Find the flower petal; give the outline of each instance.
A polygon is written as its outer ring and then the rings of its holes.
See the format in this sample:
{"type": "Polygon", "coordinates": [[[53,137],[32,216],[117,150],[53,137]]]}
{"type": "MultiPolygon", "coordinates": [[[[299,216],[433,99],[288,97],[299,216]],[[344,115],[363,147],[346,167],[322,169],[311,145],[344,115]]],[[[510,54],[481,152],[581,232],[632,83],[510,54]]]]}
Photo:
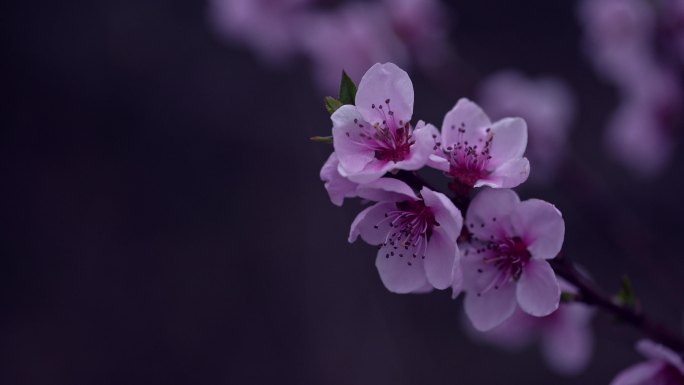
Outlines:
{"type": "Polygon", "coordinates": [[[636,350],[648,358],[660,360],[666,362],[672,366],[676,367],[684,375],[684,363],[682,357],[668,348],[650,340],[644,339],[637,342],[636,350]]]}
{"type": "Polygon", "coordinates": [[[441,230],[455,242],[462,230],[463,220],[460,210],[443,194],[438,192],[435,192],[424,186],[420,192],[426,206],[431,208],[435,217],[435,219],[439,225],[441,230]]]}
{"type": "Polygon", "coordinates": [[[453,270],[457,255],[458,249],[454,239],[449,236],[441,229],[437,229],[432,234],[429,240],[425,254],[425,258],[424,263],[426,275],[429,283],[437,289],[447,289],[453,282],[453,270]]]}
{"type": "Polygon", "coordinates": [[[465,298],[464,305],[466,314],[471,321],[476,330],[483,331],[490,330],[499,325],[511,316],[516,308],[515,293],[515,284],[509,283],[496,290],[490,290],[479,295],[474,292],[468,292],[465,298]]]}
{"type": "Polygon", "coordinates": [[[356,105],[361,115],[372,124],[381,124],[390,117],[390,111],[392,111],[392,117],[398,122],[406,123],[410,121],[413,112],[414,96],[413,86],[408,74],[393,63],[377,63],[370,68],[361,79],[356,96],[356,105]]]}
{"type": "Polygon", "coordinates": [[[550,259],[555,258],[560,251],[563,243],[565,227],[563,218],[559,210],[549,203],[538,199],[531,199],[520,203],[511,214],[511,221],[518,235],[522,237],[534,259],[550,259]]]}
{"type": "Polygon", "coordinates": [[[413,292],[422,288],[428,283],[426,277],[423,261],[423,259],[417,256],[416,251],[412,249],[406,250],[400,249],[395,251],[393,246],[387,245],[379,249],[376,259],[376,265],[382,282],[389,291],[400,294],[413,292]]]}
{"type": "Polygon", "coordinates": [[[365,129],[358,124],[367,125],[355,107],[350,105],[343,105],[331,115],[332,124],[333,145],[341,166],[348,173],[355,173],[361,171],[370,162],[375,159],[374,151],[369,147],[364,144],[366,140],[361,134],[365,135],[365,129]]]}
{"type": "Polygon", "coordinates": [[[542,336],[541,345],[544,356],[549,365],[557,371],[563,374],[576,374],[585,369],[591,356],[593,345],[593,340],[590,328],[586,323],[579,323],[573,322],[574,316],[567,317],[566,313],[578,310],[583,311],[587,309],[574,307],[583,305],[570,304],[561,306],[552,317],[554,317],[552,326],[547,329],[542,336]]]}
{"type": "Polygon", "coordinates": [[[445,116],[442,126],[442,143],[444,147],[460,142],[467,141],[470,143],[477,143],[479,139],[486,135],[485,130],[491,126],[491,121],[484,112],[478,105],[466,98],[460,98],[456,104],[445,116]]]}
{"type": "Polygon", "coordinates": [[[413,294],[426,294],[431,292],[434,291],[434,287],[428,283],[426,282],[427,283],[423,286],[411,292],[413,294]]]}
{"type": "Polygon", "coordinates": [[[505,118],[494,123],[492,127],[493,138],[490,150],[491,159],[489,160],[488,169],[495,169],[507,162],[511,160],[521,158],[525,151],[527,144],[527,126],[525,121],[520,118],[505,118]]]}
{"type": "Polygon", "coordinates": [[[498,188],[512,188],[516,187],[528,179],[530,172],[530,165],[527,158],[519,158],[507,161],[494,170],[486,177],[477,181],[474,187],[488,186],[498,188]]]}
{"type": "Polygon", "coordinates": [[[430,137],[430,142],[431,148],[426,165],[433,168],[444,171],[449,171],[449,162],[444,156],[442,148],[442,141],[441,134],[436,127],[431,124],[426,124],[425,127],[429,131],[430,137]]]}
{"type": "Polygon", "coordinates": [[[358,184],[364,184],[378,179],[394,168],[394,164],[393,163],[376,159],[372,159],[362,170],[355,172],[349,172],[340,165],[338,168],[339,173],[344,177],[348,178],[351,181],[358,184]]]}
{"type": "Polygon", "coordinates": [[[418,198],[411,188],[407,184],[400,180],[393,178],[381,178],[371,182],[364,184],[358,186],[357,191],[359,197],[370,200],[379,202],[382,201],[397,202],[410,200],[415,202],[418,198]]]}
{"type": "Polygon", "coordinates": [[[428,160],[429,155],[432,153],[434,145],[433,133],[436,128],[430,124],[426,124],[421,120],[417,125],[413,132],[415,143],[411,145],[408,157],[405,159],[396,163],[395,168],[405,170],[417,170],[425,166],[428,160]]]}
{"type": "Polygon", "coordinates": [[[352,223],[348,240],[351,244],[360,235],[364,241],[372,245],[378,245],[382,243],[386,240],[387,236],[392,229],[390,226],[390,221],[386,220],[385,214],[390,211],[396,210],[396,205],[392,202],[382,202],[369,207],[358,214],[352,223]]]}
{"type": "Polygon", "coordinates": [[[558,308],[560,299],[560,287],[554,272],[549,263],[543,260],[530,259],[523,269],[523,271],[517,283],[517,287],[516,294],[518,303],[523,311],[531,315],[539,317],[545,316],[550,314],[558,308]]]}
{"type": "Polygon", "coordinates": [[[482,240],[489,240],[491,234],[499,238],[510,235],[510,228],[509,215],[520,202],[519,198],[513,190],[505,189],[495,189],[487,188],[479,192],[472,201],[468,209],[466,216],[466,225],[472,234],[476,237],[482,240]]]}
{"type": "Polygon", "coordinates": [[[506,349],[514,350],[522,348],[533,342],[539,325],[536,318],[530,316],[517,308],[512,315],[498,326],[484,333],[479,333],[474,337],[479,338],[506,349]]]}
{"type": "Polygon", "coordinates": [[[453,265],[452,272],[452,281],[451,285],[452,293],[452,299],[457,298],[463,290],[464,286],[464,281],[463,270],[461,265],[460,256],[460,250],[453,265]]]}
{"type": "Polygon", "coordinates": [[[609,385],[652,385],[655,378],[664,367],[665,363],[658,361],[648,361],[637,364],[626,369],[619,373],[609,385]]]}
{"type": "Polygon", "coordinates": [[[333,152],[323,166],[320,172],[320,177],[323,182],[332,203],[338,206],[342,205],[345,198],[355,197],[357,184],[340,175],[338,169],[339,162],[335,153],[333,152]]]}

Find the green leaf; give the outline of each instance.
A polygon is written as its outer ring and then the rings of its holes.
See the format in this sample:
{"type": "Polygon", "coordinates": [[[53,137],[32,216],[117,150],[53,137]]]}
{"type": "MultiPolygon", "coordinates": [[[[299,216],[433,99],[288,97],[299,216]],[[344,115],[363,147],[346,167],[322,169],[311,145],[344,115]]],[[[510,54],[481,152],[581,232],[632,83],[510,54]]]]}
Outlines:
{"type": "Polygon", "coordinates": [[[348,75],[343,71],[340,85],[339,96],[339,101],[343,104],[355,104],[355,96],[357,91],[357,87],[348,75]]]}
{"type": "Polygon", "coordinates": [[[331,136],[312,136],[314,137],[310,137],[310,140],[314,142],[321,143],[332,144],[333,142],[333,137],[331,136]]]}
{"type": "Polygon", "coordinates": [[[633,308],[637,305],[637,299],[634,292],[630,281],[627,276],[623,276],[621,282],[621,286],[619,291],[615,297],[616,302],[623,305],[633,308]]]}
{"type": "Polygon", "coordinates": [[[577,297],[578,296],[574,293],[568,292],[561,292],[561,296],[560,299],[561,303],[571,303],[576,301],[577,297]]]}
{"type": "Polygon", "coordinates": [[[337,109],[343,105],[340,101],[330,96],[328,96],[324,98],[326,109],[329,113],[330,114],[334,113],[337,109]]]}

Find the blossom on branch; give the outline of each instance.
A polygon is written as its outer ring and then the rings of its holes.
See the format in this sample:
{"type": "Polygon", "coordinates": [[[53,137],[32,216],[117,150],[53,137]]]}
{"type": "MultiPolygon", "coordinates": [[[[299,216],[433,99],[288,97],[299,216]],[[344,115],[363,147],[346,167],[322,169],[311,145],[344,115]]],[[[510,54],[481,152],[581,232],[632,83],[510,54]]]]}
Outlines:
{"type": "Polygon", "coordinates": [[[471,238],[459,245],[462,251],[461,262],[463,273],[463,288],[466,292],[465,303],[466,314],[476,329],[482,331],[490,330],[509,318],[518,306],[526,313],[536,317],[547,316],[558,308],[560,299],[560,287],[554,272],[547,260],[552,259],[560,252],[564,237],[564,221],[560,213],[552,204],[535,199],[520,202],[516,193],[508,189],[486,189],[475,196],[468,209],[465,223],[471,238]]]}
{"type": "Polygon", "coordinates": [[[378,64],[369,69],[361,80],[355,97],[356,105],[345,105],[336,110],[331,117],[333,124],[333,143],[339,162],[339,171],[341,175],[356,183],[367,183],[382,177],[385,173],[394,170],[416,170],[424,166],[432,146],[431,126],[420,122],[413,128],[410,124],[413,111],[414,95],[412,83],[407,73],[392,63],[378,64]]]}
{"type": "Polygon", "coordinates": [[[372,182],[359,186],[356,191],[360,197],[378,202],[359,213],[352,224],[348,242],[353,242],[360,236],[368,244],[380,246],[376,258],[376,265],[382,281],[388,290],[397,293],[407,293],[421,291],[430,286],[439,289],[446,289],[451,285],[458,256],[457,238],[461,231],[463,220],[460,212],[445,195],[423,186],[419,196],[404,182],[391,178],[382,178],[372,182]]]}
{"type": "Polygon", "coordinates": [[[453,179],[452,189],[458,192],[468,193],[474,187],[486,186],[510,188],[519,185],[527,179],[530,170],[529,161],[523,157],[527,143],[527,126],[522,118],[505,118],[492,124],[489,118],[480,107],[468,99],[462,98],[456,104],[453,109],[446,114],[442,126],[441,134],[432,129],[432,153],[429,157],[428,165],[443,171],[453,179]]]}

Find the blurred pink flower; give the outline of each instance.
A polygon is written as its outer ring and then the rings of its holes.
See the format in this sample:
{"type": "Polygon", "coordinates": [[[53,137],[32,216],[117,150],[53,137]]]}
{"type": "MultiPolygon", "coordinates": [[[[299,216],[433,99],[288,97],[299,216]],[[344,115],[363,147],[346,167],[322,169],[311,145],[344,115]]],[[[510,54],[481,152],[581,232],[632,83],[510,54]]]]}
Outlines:
{"type": "Polygon", "coordinates": [[[448,20],[446,16],[446,11],[440,2],[436,0],[383,0],[382,2],[396,34],[411,52],[411,56],[420,65],[428,68],[443,62],[449,53],[448,28],[448,20]]]}
{"type": "MultiPolygon", "coordinates": [[[[516,308],[512,316],[494,329],[484,332],[472,332],[473,337],[509,349],[518,349],[528,345],[536,340],[540,341],[544,359],[552,369],[562,374],[577,374],[586,368],[592,353],[593,339],[590,322],[593,311],[588,306],[578,303],[561,304],[556,311],[545,317],[533,317],[516,308]]],[[[576,292],[565,280],[559,279],[561,289],[566,292],[576,292]]]]}
{"type": "Polygon", "coordinates": [[[643,176],[650,176],[660,171],[667,163],[673,154],[674,149],[671,129],[681,111],[682,99],[681,91],[679,87],[679,77],[675,71],[653,65],[645,65],[624,87],[623,103],[608,123],[605,139],[610,154],[616,159],[638,173],[643,176]]]}
{"type": "Polygon", "coordinates": [[[408,56],[404,46],[394,33],[387,13],[379,3],[354,3],[342,5],[334,11],[308,13],[304,21],[297,26],[297,33],[302,49],[310,58],[314,65],[314,73],[320,85],[330,93],[338,90],[342,69],[354,80],[358,81],[365,70],[375,63],[391,61],[401,66],[407,65],[408,56]]]}
{"type": "Polygon", "coordinates": [[[344,105],[332,114],[333,130],[333,143],[339,162],[338,169],[341,175],[356,183],[365,183],[378,179],[387,172],[395,169],[406,170],[416,170],[424,166],[432,146],[431,127],[419,121],[415,129],[410,125],[413,110],[414,96],[412,83],[407,73],[392,63],[378,64],[368,70],[359,84],[356,96],[356,106],[344,105]]]}
{"type": "Polygon", "coordinates": [[[663,15],[666,31],[667,29],[669,40],[669,45],[680,61],[680,63],[684,63],[684,0],[665,0],[663,3],[663,15]]]}
{"type": "Polygon", "coordinates": [[[552,204],[536,199],[521,202],[514,191],[507,189],[485,189],[477,194],[470,204],[465,223],[472,236],[469,241],[458,244],[462,251],[461,262],[463,277],[463,288],[467,294],[465,298],[465,312],[475,328],[481,331],[493,329],[511,316],[518,305],[525,313],[538,317],[549,315],[558,308],[560,297],[560,287],[554,272],[547,260],[555,258],[561,248],[564,237],[564,221],[560,213],[552,204]]]}
{"type": "Polygon", "coordinates": [[[300,17],[299,12],[302,8],[316,0],[209,0],[209,15],[210,21],[217,33],[227,39],[243,43],[255,50],[269,62],[276,62],[281,61],[299,49],[294,28],[300,17]]]}
{"type": "Polygon", "coordinates": [[[441,170],[454,179],[455,184],[466,191],[474,187],[486,186],[497,187],[514,187],[525,181],[529,174],[529,161],[523,157],[527,142],[527,127],[525,121],[519,118],[504,118],[492,124],[482,109],[470,100],[463,98],[456,103],[453,109],[446,114],[442,125],[441,134],[432,128],[433,153],[429,156],[428,166],[441,170]]]}
{"type": "Polygon", "coordinates": [[[332,203],[338,206],[342,206],[344,199],[349,198],[356,197],[356,189],[358,184],[350,181],[346,178],[339,174],[338,168],[339,162],[335,153],[333,152],[323,166],[320,172],[320,177],[323,182],[332,203]]]}
{"type": "Polygon", "coordinates": [[[598,72],[603,76],[615,82],[627,81],[633,74],[633,66],[652,55],[650,51],[655,31],[655,17],[652,7],[644,0],[585,0],[580,3],[579,14],[580,21],[583,25],[585,36],[585,48],[588,57],[594,64],[598,72]]]}
{"type": "Polygon", "coordinates": [[[622,371],[611,383],[611,385],[684,385],[684,363],[681,356],[667,348],[652,341],[648,340],[641,340],[637,345],[636,349],[643,355],[648,358],[648,361],[637,364],[622,371]]]}
{"type": "Polygon", "coordinates": [[[358,187],[358,193],[360,197],[380,202],[358,213],[350,229],[349,242],[354,242],[359,235],[367,243],[380,246],[376,258],[376,265],[382,281],[388,290],[398,293],[425,292],[428,285],[438,289],[445,289],[451,284],[453,267],[457,261],[458,251],[456,240],[462,229],[462,217],[460,212],[446,196],[424,187],[418,197],[408,185],[396,179],[383,178],[358,187]]]}
{"type": "Polygon", "coordinates": [[[680,6],[673,1],[657,4],[642,0],[585,0],[580,9],[580,15],[584,23],[589,58],[594,62],[596,69],[601,75],[615,83],[622,94],[622,103],[609,122],[605,137],[609,154],[642,176],[651,176],[662,170],[672,155],[673,146],[671,130],[676,123],[682,108],[682,98],[678,70],[669,68],[665,63],[671,62],[662,51],[673,45],[668,39],[675,37],[678,23],[676,15],[680,6]],[[662,48],[655,49],[659,41],[662,48]],[[662,35],[669,28],[671,33],[662,35]],[[656,9],[663,13],[657,16],[656,9]]]}
{"type": "Polygon", "coordinates": [[[520,116],[526,121],[528,129],[528,147],[527,154],[534,169],[531,178],[537,181],[547,181],[551,179],[564,155],[567,144],[569,127],[574,113],[574,102],[570,91],[566,85],[559,80],[552,78],[529,79],[517,72],[511,71],[505,71],[493,75],[486,79],[480,86],[479,93],[482,106],[494,119],[499,119],[509,116],[520,116]]]}

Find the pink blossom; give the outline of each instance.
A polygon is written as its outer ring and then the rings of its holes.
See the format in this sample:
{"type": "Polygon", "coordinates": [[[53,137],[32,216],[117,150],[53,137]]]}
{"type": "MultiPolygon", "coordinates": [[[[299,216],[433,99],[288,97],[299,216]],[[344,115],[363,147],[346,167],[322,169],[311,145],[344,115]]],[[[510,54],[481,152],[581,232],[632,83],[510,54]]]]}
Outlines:
{"type": "MultiPolygon", "coordinates": [[[[516,349],[524,347],[537,340],[541,343],[542,353],[548,365],[556,371],[562,374],[576,374],[583,370],[587,365],[591,356],[593,341],[590,322],[593,312],[591,308],[579,303],[562,304],[556,311],[545,317],[534,317],[516,308],[513,315],[498,326],[486,332],[473,332],[474,337],[508,349],[516,349]]],[[[562,290],[566,292],[576,292],[565,280],[558,279],[562,290]]]]}
{"type": "Polygon", "coordinates": [[[481,84],[479,93],[481,103],[491,116],[498,119],[508,116],[520,116],[527,122],[529,133],[529,138],[527,154],[535,168],[532,178],[538,181],[548,181],[553,175],[564,154],[567,145],[568,133],[573,115],[574,105],[571,93],[567,86],[559,80],[554,78],[548,78],[530,79],[517,72],[511,71],[506,71],[492,75],[481,84]]]}
{"type": "Polygon", "coordinates": [[[445,10],[440,2],[436,0],[383,0],[382,2],[396,34],[412,53],[412,57],[422,66],[431,67],[443,62],[449,51],[448,40],[448,22],[445,10]]]}
{"type": "Polygon", "coordinates": [[[227,39],[245,43],[249,47],[254,49],[268,61],[281,61],[298,50],[298,44],[293,26],[299,21],[299,11],[314,0],[209,0],[209,18],[216,31],[227,39]]]}
{"type": "Polygon", "coordinates": [[[593,62],[598,72],[605,77],[619,83],[629,80],[634,71],[633,67],[652,55],[651,48],[651,43],[655,33],[655,15],[649,4],[642,0],[586,0],[580,3],[579,16],[584,28],[586,54],[593,62]]]}
{"type": "Polygon", "coordinates": [[[320,177],[323,182],[332,203],[338,206],[342,206],[344,199],[349,198],[356,197],[356,189],[358,184],[350,181],[346,178],[339,174],[338,168],[339,162],[335,153],[333,152],[323,166],[320,172],[320,177]]]}
{"type": "Polygon", "coordinates": [[[527,142],[527,127],[525,121],[519,118],[504,118],[492,124],[482,109],[470,100],[463,98],[458,101],[453,109],[446,114],[442,126],[441,135],[434,129],[432,133],[433,141],[433,152],[430,156],[428,165],[443,171],[449,176],[453,178],[456,185],[464,187],[466,191],[474,187],[486,186],[497,187],[514,187],[525,181],[529,174],[529,161],[523,157],[527,142]]]}
{"type": "Polygon", "coordinates": [[[579,16],[585,30],[586,36],[591,44],[604,47],[609,46],[631,46],[648,44],[654,32],[655,16],[649,4],[643,0],[585,0],[580,3],[579,16]]]}
{"type": "Polygon", "coordinates": [[[637,344],[636,348],[641,354],[648,358],[648,361],[637,364],[622,371],[611,383],[611,385],[684,385],[684,363],[681,356],[667,348],[652,341],[648,340],[642,340],[637,344]]]}
{"type": "Polygon", "coordinates": [[[419,122],[415,129],[410,124],[413,111],[414,96],[412,83],[407,73],[392,63],[378,64],[369,69],[361,80],[356,97],[356,106],[344,105],[332,114],[334,148],[340,163],[338,169],[341,175],[356,183],[365,183],[378,179],[387,172],[397,169],[402,170],[416,170],[424,166],[432,146],[430,134],[434,127],[419,122]]]}
{"type": "Polygon", "coordinates": [[[349,241],[354,242],[359,235],[367,243],[380,246],[375,261],[382,281],[388,290],[398,293],[404,293],[425,291],[428,286],[440,289],[448,288],[453,279],[452,272],[458,256],[457,238],[462,229],[462,217],[460,212],[446,196],[424,187],[418,197],[409,186],[399,180],[391,178],[383,178],[360,186],[357,190],[360,197],[378,202],[359,213],[351,226],[349,241]]]}
{"type": "Polygon", "coordinates": [[[547,316],[558,308],[560,297],[560,288],[554,272],[547,260],[555,258],[562,246],[564,235],[564,222],[560,212],[550,203],[535,199],[521,202],[516,193],[508,189],[486,189],[475,195],[466,214],[466,225],[472,236],[470,240],[459,245],[462,251],[461,264],[463,271],[463,287],[466,292],[465,311],[476,330],[484,331],[492,329],[510,317],[518,305],[525,313],[538,317],[547,316]]]}
{"type": "Polygon", "coordinates": [[[669,43],[670,47],[679,58],[680,62],[684,62],[684,0],[665,0],[663,3],[663,16],[666,27],[669,33],[669,43]]]}
{"type": "Polygon", "coordinates": [[[394,32],[387,13],[379,3],[354,3],[341,5],[336,11],[322,12],[313,12],[307,15],[307,21],[298,25],[297,34],[299,42],[303,50],[310,58],[314,65],[314,72],[319,84],[330,92],[336,91],[339,86],[340,75],[343,69],[355,81],[361,78],[365,70],[375,63],[390,61],[404,66],[408,61],[406,49],[394,32]]]}
{"type": "Polygon", "coordinates": [[[624,100],[609,122],[605,137],[608,150],[613,157],[642,176],[650,176],[661,170],[667,163],[673,154],[674,147],[670,130],[675,120],[677,114],[681,113],[682,94],[678,86],[679,78],[675,71],[654,65],[646,65],[636,72],[630,81],[624,85],[624,100]]]}

